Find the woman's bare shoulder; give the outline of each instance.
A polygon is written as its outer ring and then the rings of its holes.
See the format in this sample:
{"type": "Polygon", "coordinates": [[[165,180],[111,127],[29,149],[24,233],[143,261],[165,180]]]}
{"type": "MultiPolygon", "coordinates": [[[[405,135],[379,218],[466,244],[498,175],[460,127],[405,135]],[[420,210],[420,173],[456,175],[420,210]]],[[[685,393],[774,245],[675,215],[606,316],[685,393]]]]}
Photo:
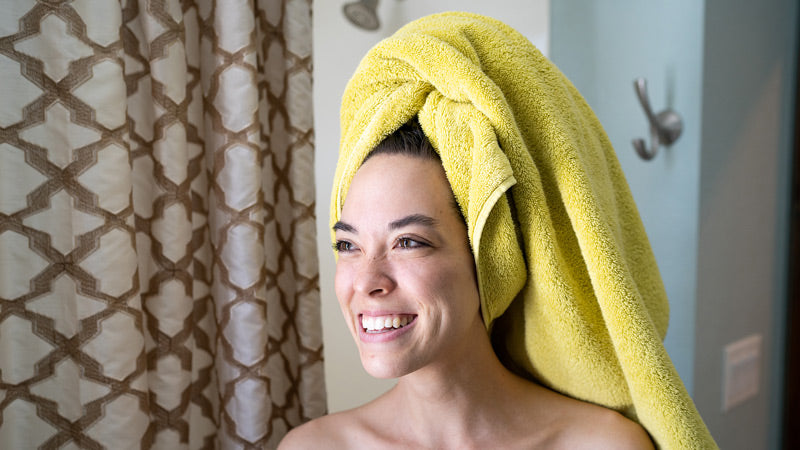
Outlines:
{"type": "Polygon", "coordinates": [[[283,439],[278,446],[279,450],[305,449],[312,448],[344,448],[347,444],[341,439],[347,434],[342,434],[341,427],[343,424],[347,426],[346,421],[342,420],[342,415],[347,413],[339,413],[324,416],[310,421],[302,425],[292,429],[283,439]]]}
{"type": "MultiPolygon", "coordinates": [[[[577,449],[618,449],[623,450],[654,449],[652,442],[646,431],[638,424],[616,411],[569,397],[548,389],[539,387],[537,408],[546,410],[550,420],[545,447],[577,449]]],[[[539,420],[546,420],[540,415],[539,420]]]]}
{"type": "Polygon", "coordinates": [[[573,421],[571,425],[567,427],[562,435],[565,444],[565,448],[580,449],[650,450],[654,448],[652,441],[643,427],[615,411],[594,405],[589,405],[590,407],[580,415],[579,420],[573,421]]]}
{"type": "Polygon", "coordinates": [[[357,436],[363,436],[368,425],[364,418],[364,406],[354,409],[330,414],[310,421],[291,430],[280,443],[278,449],[283,450],[317,448],[335,449],[354,448],[359,444],[353,440],[357,436]]]}

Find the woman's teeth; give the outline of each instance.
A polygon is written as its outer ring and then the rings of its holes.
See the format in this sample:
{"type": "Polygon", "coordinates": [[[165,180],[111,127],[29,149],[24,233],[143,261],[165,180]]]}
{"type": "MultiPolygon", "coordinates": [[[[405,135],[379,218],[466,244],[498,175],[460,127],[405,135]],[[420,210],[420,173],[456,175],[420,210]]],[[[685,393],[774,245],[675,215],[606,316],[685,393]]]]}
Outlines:
{"type": "Polygon", "coordinates": [[[376,333],[384,331],[403,327],[413,320],[414,316],[412,315],[373,316],[366,316],[362,315],[361,320],[362,328],[364,328],[367,333],[376,333]]]}

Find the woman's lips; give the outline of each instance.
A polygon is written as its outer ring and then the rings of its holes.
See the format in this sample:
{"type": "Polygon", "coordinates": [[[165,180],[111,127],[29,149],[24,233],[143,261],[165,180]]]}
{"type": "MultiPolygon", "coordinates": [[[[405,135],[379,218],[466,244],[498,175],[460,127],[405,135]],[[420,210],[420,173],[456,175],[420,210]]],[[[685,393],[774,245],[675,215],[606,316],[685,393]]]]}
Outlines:
{"type": "Polygon", "coordinates": [[[357,331],[362,342],[386,342],[395,339],[408,331],[415,323],[417,315],[413,314],[361,314],[358,318],[359,325],[357,331]]]}

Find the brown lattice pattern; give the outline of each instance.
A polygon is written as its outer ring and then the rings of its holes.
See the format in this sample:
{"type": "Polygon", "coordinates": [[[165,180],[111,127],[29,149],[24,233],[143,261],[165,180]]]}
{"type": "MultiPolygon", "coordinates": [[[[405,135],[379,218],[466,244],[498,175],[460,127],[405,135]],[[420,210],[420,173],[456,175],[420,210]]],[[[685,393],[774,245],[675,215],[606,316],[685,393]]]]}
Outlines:
{"type": "Polygon", "coordinates": [[[314,209],[311,71],[311,0],[39,0],[9,0],[0,13],[0,427],[0,448],[273,448],[289,428],[325,412],[314,209]]]}

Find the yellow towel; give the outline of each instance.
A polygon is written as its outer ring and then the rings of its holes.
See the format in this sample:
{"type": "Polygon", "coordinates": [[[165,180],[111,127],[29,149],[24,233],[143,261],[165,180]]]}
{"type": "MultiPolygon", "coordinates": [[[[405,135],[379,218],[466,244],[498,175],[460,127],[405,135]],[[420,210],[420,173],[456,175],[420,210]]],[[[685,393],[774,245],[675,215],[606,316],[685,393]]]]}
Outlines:
{"type": "Polygon", "coordinates": [[[497,20],[469,13],[442,13],[414,21],[374,47],[361,62],[344,93],[341,114],[342,137],[332,199],[331,224],[338,221],[350,181],[368,152],[380,141],[415,115],[440,156],[457,200],[465,216],[478,272],[483,315],[498,354],[508,365],[551,388],[572,397],[616,409],[644,426],[661,449],[717,448],[662,345],[668,322],[668,302],[647,237],[615,154],[599,121],[572,84],[524,36],[497,20]]]}

